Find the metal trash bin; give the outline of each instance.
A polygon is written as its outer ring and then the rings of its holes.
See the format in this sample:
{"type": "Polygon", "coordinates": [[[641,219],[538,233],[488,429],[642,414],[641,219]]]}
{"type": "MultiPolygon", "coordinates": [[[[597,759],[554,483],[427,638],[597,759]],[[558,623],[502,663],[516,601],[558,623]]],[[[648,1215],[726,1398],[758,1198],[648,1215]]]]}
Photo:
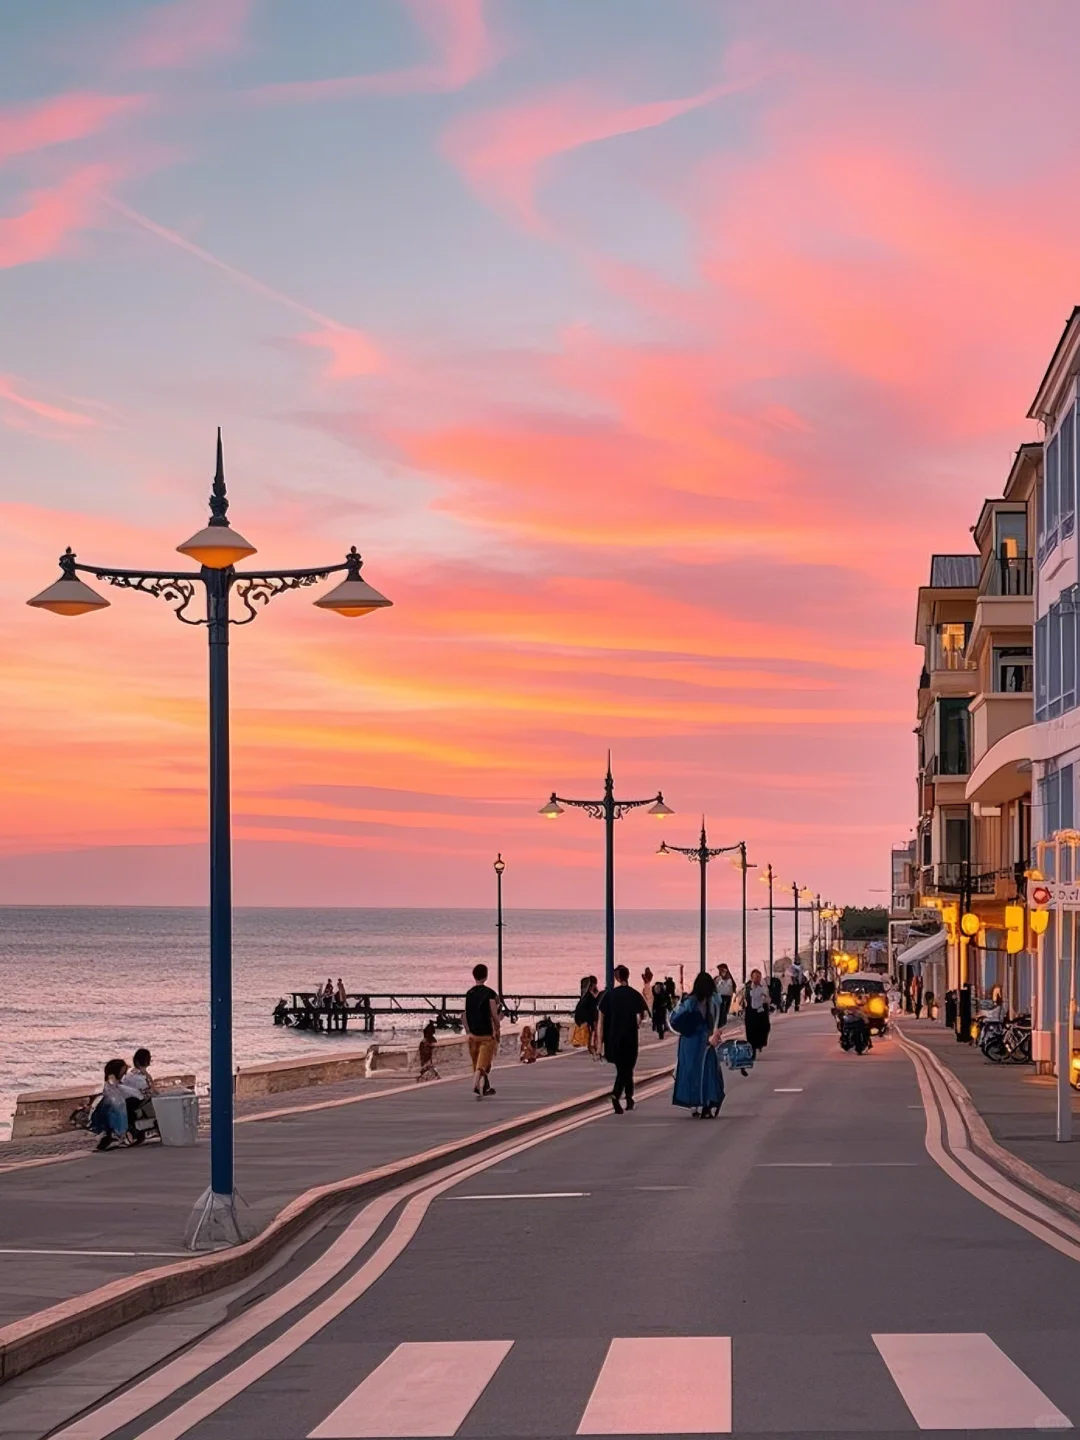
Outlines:
{"type": "Polygon", "coordinates": [[[166,1146],[194,1146],[197,1141],[199,1118],[199,1098],[193,1091],[178,1089],[155,1094],[153,1098],[154,1109],[162,1144],[166,1146]]]}

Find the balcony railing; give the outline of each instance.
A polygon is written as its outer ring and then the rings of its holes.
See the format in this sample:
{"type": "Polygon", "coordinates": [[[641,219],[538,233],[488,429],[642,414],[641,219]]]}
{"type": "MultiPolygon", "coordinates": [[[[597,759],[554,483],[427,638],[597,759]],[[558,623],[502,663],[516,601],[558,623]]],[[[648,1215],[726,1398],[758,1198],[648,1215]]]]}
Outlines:
{"type": "Polygon", "coordinates": [[[955,644],[943,644],[941,635],[935,632],[931,647],[931,663],[933,671],[968,671],[976,669],[976,663],[966,646],[955,644]]]}
{"type": "Polygon", "coordinates": [[[932,873],[928,878],[930,887],[938,893],[960,895],[966,892],[975,895],[994,895],[998,878],[1014,878],[1014,868],[979,870],[975,864],[969,865],[965,862],[939,862],[935,867],[929,867],[932,873]]]}
{"type": "Polygon", "coordinates": [[[1033,558],[1029,556],[1009,557],[992,554],[985,559],[980,577],[979,594],[994,596],[1029,596],[1033,594],[1034,571],[1033,558]]]}

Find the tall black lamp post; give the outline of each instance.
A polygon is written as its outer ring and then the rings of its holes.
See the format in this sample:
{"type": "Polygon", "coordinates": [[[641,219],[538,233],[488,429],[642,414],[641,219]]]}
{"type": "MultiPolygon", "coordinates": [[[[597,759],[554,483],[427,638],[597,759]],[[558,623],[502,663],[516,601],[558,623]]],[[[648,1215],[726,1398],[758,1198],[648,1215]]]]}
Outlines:
{"type": "Polygon", "coordinates": [[[504,928],[502,890],[502,879],[505,868],[505,863],[499,851],[494,863],[497,885],[497,919],[496,923],[497,937],[497,987],[500,1007],[503,999],[503,932],[504,928]]]}
{"type": "Polygon", "coordinates": [[[196,1204],[186,1239],[191,1249],[238,1243],[243,1237],[236,1209],[233,1138],[231,829],[229,713],[229,626],[250,624],[273,597],[344,572],[344,580],[314,603],[320,608],[353,618],[392,604],[361,578],[361,558],[354,546],[341,564],[304,570],[236,571],[235,564],[256,553],[253,546],[229,525],[220,429],[208,524],[176,549],[201,567],[192,571],[158,571],[105,568],[79,563],[70,547],[60,559],[61,577],[27,604],[66,617],[107,608],[110,602],[78,577],[87,574],[120,588],[142,591],[163,599],[185,625],[206,626],[209,645],[210,1056],[210,1186],[196,1204]],[[200,588],[205,592],[205,616],[189,614],[200,588]],[[234,592],[243,613],[231,617],[228,603],[234,592]]]}
{"type": "Polygon", "coordinates": [[[664,803],[662,791],[647,799],[635,800],[615,800],[609,751],[603,798],[599,800],[568,799],[552,792],[549,800],[538,813],[553,820],[563,813],[565,806],[582,809],[594,818],[603,820],[605,825],[606,878],[605,891],[605,988],[612,989],[614,984],[614,822],[628,812],[636,808],[649,807],[648,813],[660,818],[675,813],[664,803]]]}
{"type": "MultiPolygon", "coordinates": [[[[708,971],[707,949],[707,868],[709,863],[718,856],[740,850],[745,868],[745,843],[741,842],[728,846],[709,848],[705,820],[703,815],[699,844],[693,848],[668,845],[666,841],[661,841],[658,854],[679,854],[698,864],[700,871],[700,910],[699,969],[703,972],[708,971]]],[[[745,871],[744,867],[744,943],[743,966],[745,973],[745,871]]]]}
{"type": "Polygon", "coordinates": [[[765,872],[760,878],[768,885],[768,977],[772,980],[774,967],[774,892],[775,873],[770,861],[767,865],[765,872]]]}

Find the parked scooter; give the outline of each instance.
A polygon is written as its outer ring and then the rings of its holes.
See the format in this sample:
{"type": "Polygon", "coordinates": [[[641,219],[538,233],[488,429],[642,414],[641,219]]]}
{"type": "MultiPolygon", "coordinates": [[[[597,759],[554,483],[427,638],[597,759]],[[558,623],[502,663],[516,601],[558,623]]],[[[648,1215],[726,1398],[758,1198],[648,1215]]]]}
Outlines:
{"type": "Polygon", "coordinates": [[[852,1008],[841,1011],[838,1020],[839,1041],[842,1049],[846,1051],[854,1050],[859,1055],[872,1048],[872,1041],[869,1023],[861,1008],[852,1008]]]}

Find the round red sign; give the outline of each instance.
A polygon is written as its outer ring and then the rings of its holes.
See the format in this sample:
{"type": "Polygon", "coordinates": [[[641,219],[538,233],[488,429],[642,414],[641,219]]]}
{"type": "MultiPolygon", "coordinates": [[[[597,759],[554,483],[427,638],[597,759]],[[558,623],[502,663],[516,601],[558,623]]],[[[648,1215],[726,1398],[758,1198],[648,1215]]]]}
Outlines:
{"type": "Polygon", "coordinates": [[[1037,905],[1044,905],[1048,904],[1051,898],[1049,890],[1045,886],[1039,885],[1034,888],[1031,895],[1032,902],[1037,905]]]}

